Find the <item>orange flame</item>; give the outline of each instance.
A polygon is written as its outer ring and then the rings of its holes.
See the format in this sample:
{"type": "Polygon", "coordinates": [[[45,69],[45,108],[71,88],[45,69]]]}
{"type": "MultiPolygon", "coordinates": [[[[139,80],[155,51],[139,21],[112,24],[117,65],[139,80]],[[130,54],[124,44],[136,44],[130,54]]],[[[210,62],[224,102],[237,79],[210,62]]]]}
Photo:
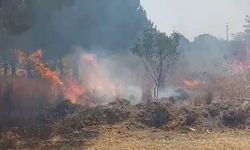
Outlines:
{"type": "Polygon", "coordinates": [[[192,90],[197,89],[202,85],[199,81],[193,80],[185,80],[183,81],[187,89],[188,89],[192,90]]]}
{"type": "Polygon", "coordinates": [[[22,51],[18,51],[18,58],[20,63],[26,65],[32,64],[33,70],[43,79],[47,81],[57,90],[59,90],[60,94],[63,94],[65,98],[69,100],[73,103],[93,104],[89,102],[88,95],[93,94],[98,97],[101,96],[101,97],[112,96],[116,96],[117,88],[107,76],[103,72],[100,65],[96,58],[96,55],[92,54],[86,54],[81,57],[80,65],[84,67],[82,70],[84,71],[83,74],[82,85],[74,79],[72,75],[68,75],[65,79],[65,82],[63,83],[60,78],[60,75],[55,71],[50,70],[47,64],[42,61],[43,57],[43,53],[42,50],[38,50],[33,53],[29,55],[22,51]]]}
{"type": "Polygon", "coordinates": [[[17,54],[18,54],[18,60],[20,64],[26,64],[27,62],[28,55],[27,57],[26,53],[22,52],[24,51],[19,50],[17,54]]]}
{"type": "Polygon", "coordinates": [[[88,89],[92,91],[90,92],[95,92],[96,94],[100,94],[103,96],[116,96],[117,87],[113,84],[111,80],[105,75],[101,69],[101,67],[98,62],[95,54],[86,54],[82,56],[80,64],[81,67],[84,66],[83,77],[84,75],[84,80],[87,85],[88,89]]]}
{"type": "Polygon", "coordinates": [[[40,50],[38,50],[32,54],[30,59],[31,59],[34,64],[34,69],[41,77],[41,78],[45,79],[51,83],[52,83],[53,86],[57,88],[62,89],[63,83],[60,78],[58,73],[54,71],[51,71],[48,67],[48,66],[43,63],[41,59],[42,59],[43,55],[42,51],[40,50]]]}
{"type": "Polygon", "coordinates": [[[73,104],[79,103],[80,100],[86,96],[85,90],[81,87],[79,83],[77,82],[76,81],[73,77],[67,77],[66,84],[66,88],[64,90],[64,96],[68,99],[73,103],[75,103],[73,104]]]}

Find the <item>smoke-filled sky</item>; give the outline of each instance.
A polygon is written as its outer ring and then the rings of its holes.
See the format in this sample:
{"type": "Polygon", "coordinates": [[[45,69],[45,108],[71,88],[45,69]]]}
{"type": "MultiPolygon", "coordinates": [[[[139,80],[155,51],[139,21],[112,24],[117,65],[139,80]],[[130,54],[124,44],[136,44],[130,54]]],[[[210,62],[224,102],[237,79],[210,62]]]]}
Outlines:
{"type": "Polygon", "coordinates": [[[192,40],[192,39],[199,34],[205,33],[209,33],[216,36],[220,38],[226,38],[226,23],[229,23],[230,33],[234,33],[239,32],[243,29],[242,27],[245,22],[245,16],[250,14],[250,0],[141,0],[142,5],[146,9],[148,17],[157,25],[160,30],[170,34],[174,29],[183,34],[188,38],[192,40]]]}

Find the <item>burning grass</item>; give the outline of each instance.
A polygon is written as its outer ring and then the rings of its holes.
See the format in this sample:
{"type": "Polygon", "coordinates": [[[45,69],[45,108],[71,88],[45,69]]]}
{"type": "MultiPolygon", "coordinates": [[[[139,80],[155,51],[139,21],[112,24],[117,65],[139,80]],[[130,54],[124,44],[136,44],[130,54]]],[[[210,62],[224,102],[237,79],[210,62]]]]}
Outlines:
{"type": "Polygon", "coordinates": [[[132,131],[142,130],[147,131],[156,128],[161,131],[168,132],[186,133],[193,132],[221,131],[228,128],[239,129],[245,129],[250,127],[250,103],[248,102],[250,97],[249,78],[247,72],[225,76],[223,79],[214,77],[216,79],[191,79],[183,81],[183,88],[190,94],[183,103],[177,103],[173,100],[166,98],[162,98],[161,100],[149,101],[135,105],[131,105],[129,100],[120,99],[105,105],[97,105],[107,102],[106,97],[115,97],[117,87],[102,72],[95,55],[87,54],[82,56],[81,66],[85,66],[85,70],[81,72],[85,79],[78,80],[74,79],[72,75],[67,75],[61,79],[60,75],[55,71],[50,70],[48,66],[42,60],[42,52],[39,50],[27,57],[24,53],[19,53],[19,62],[25,65],[31,63],[35,74],[35,78],[15,77],[0,80],[0,123],[1,137],[0,144],[4,145],[3,149],[8,148],[35,148],[40,147],[45,149],[60,147],[61,144],[68,147],[69,150],[71,146],[82,146],[86,141],[99,136],[103,129],[112,128],[120,126],[132,131]],[[36,142],[29,144],[31,139],[36,142]]]}

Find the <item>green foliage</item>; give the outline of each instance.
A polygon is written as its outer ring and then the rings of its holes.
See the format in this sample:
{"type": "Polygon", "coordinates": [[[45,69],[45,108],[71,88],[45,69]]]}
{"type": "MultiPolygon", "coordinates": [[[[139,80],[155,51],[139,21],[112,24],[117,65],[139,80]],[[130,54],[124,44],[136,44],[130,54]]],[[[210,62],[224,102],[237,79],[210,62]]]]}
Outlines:
{"type": "Polygon", "coordinates": [[[146,13],[140,4],[140,0],[0,0],[0,48],[1,58],[10,64],[12,60],[10,58],[12,50],[19,49],[25,50],[26,52],[30,53],[38,49],[42,49],[45,56],[44,58],[55,62],[63,57],[74,52],[76,46],[84,48],[86,50],[105,50],[105,53],[127,53],[129,48],[133,45],[139,33],[143,31],[144,27],[149,24],[146,13]]]}
{"type": "Polygon", "coordinates": [[[17,35],[22,33],[30,29],[35,23],[38,16],[41,11],[45,11],[50,15],[46,17],[50,17],[55,11],[58,11],[65,7],[70,5],[74,1],[70,0],[52,0],[54,1],[48,0],[2,0],[1,4],[0,15],[0,29],[5,30],[14,35],[17,35]],[[46,8],[41,6],[45,4],[50,5],[46,8]]]}
{"type": "Polygon", "coordinates": [[[250,39],[250,17],[247,15],[245,19],[246,23],[244,26],[243,24],[244,30],[243,32],[238,32],[240,33],[233,34],[233,40],[238,41],[245,41],[250,39]]]}
{"type": "Polygon", "coordinates": [[[0,29],[4,29],[8,31],[13,34],[17,34],[28,29],[32,26],[32,22],[34,18],[33,13],[33,0],[32,3],[25,0],[26,1],[3,0],[2,3],[2,7],[0,10],[1,17],[0,20],[0,29]]]}
{"type": "Polygon", "coordinates": [[[250,40],[250,17],[248,16],[246,16],[246,20],[245,18],[246,24],[244,25],[246,36],[247,39],[250,40]]]}
{"type": "Polygon", "coordinates": [[[141,6],[139,0],[106,0],[104,1],[94,0],[15,0],[3,0],[0,11],[0,50],[21,49],[29,50],[42,49],[45,51],[46,58],[60,58],[66,54],[70,53],[70,49],[75,46],[79,46],[88,49],[95,49],[108,50],[113,53],[128,52],[123,50],[130,48],[136,40],[137,36],[149,23],[144,10],[141,6]]]}

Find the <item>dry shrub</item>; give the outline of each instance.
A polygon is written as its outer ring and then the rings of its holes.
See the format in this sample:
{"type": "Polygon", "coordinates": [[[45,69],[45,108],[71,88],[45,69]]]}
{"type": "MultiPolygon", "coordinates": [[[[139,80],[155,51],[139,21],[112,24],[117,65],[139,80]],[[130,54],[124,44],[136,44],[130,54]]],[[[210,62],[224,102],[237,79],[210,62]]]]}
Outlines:
{"type": "Polygon", "coordinates": [[[170,114],[167,107],[163,104],[158,102],[152,102],[144,105],[137,115],[138,121],[139,121],[145,124],[150,127],[160,128],[161,127],[166,124],[169,120],[170,116],[170,114]]]}
{"type": "Polygon", "coordinates": [[[213,102],[214,96],[214,92],[213,92],[211,87],[207,85],[206,86],[200,87],[200,88],[193,91],[192,94],[192,101],[194,106],[205,106],[209,105],[213,102]]]}
{"type": "Polygon", "coordinates": [[[250,79],[248,75],[249,74],[237,74],[230,76],[219,82],[218,83],[219,90],[220,92],[220,96],[222,100],[232,101],[237,102],[234,100],[249,99],[250,99],[250,79]]]}
{"type": "Polygon", "coordinates": [[[214,81],[207,83],[207,85],[202,86],[192,91],[192,96],[193,104],[196,106],[201,106],[208,105],[214,102],[214,100],[219,100],[219,102],[225,102],[229,101],[234,102],[238,102],[235,100],[250,100],[250,74],[246,72],[242,73],[240,73],[229,75],[224,76],[223,78],[219,78],[219,77],[214,81]]]}
{"type": "Polygon", "coordinates": [[[222,118],[223,123],[225,126],[233,128],[236,127],[244,126],[246,122],[247,118],[247,115],[243,110],[239,109],[231,109],[233,110],[228,110],[223,113],[222,118]]]}

